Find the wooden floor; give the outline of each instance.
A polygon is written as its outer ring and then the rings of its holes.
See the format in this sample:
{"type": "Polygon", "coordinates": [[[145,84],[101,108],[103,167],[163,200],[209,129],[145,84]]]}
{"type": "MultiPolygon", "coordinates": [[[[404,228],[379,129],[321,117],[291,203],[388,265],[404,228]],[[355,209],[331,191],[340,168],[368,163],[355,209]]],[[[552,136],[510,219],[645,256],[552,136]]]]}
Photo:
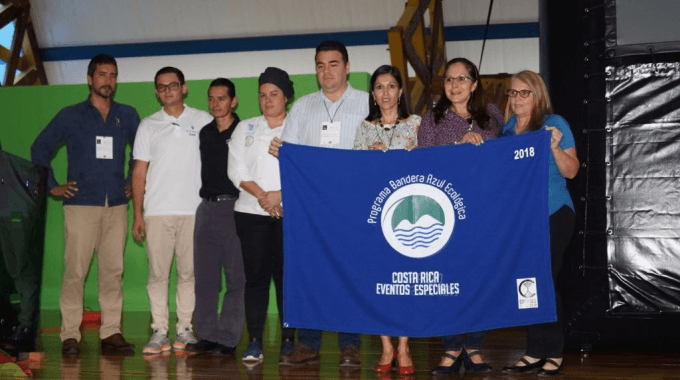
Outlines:
{"type": "MultiPolygon", "coordinates": [[[[375,336],[362,336],[362,368],[352,370],[342,369],[338,366],[339,354],[336,333],[324,333],[320,364],[295,367],[278,366],[278,353],[280,337],[275,318],[269,318],[265,328],[264,361],[254,366],[245,366],[239,358],[247,343],[245,334],[237,348],[237,357],[222,358],[205,355],[188,355],[182,351],[176,351],[161,355],[142,355],[141,350],[150,337],[148,313],[124,313],[124,337],[137,346],[137,353],[131,356],[103,355],[99,347],[98,328],[84,328],[81,344],[81,354],[76,357],[62,357],[59,333],[59,312],[47,312],[42,315],[43,324],[38,343],[38,350],[45,352],[45,360],[33,364],[33,377],[37,379],[248,379],[415,379],[448,378],[430,376],[429,369],[437,364],[442,354],[440,339],[411,339],[411,349],[417,371],[415,376],[400,376],[396,373],[378,377],[372,370],[380,355],[380,339],[375,336]]],[[[579,352],[565,352],[565,369],[559,379],[680,379],[680,354],[673,354],[610,350],[601,352],[596,350],[585,357],[579,352]]],[[[487,335],[484,351],[487,359],[493,367],[493,372],[483,374],[461,373],[449,377],[463,377],[467,379],[535,379],[537,374],[509,375],[499,372],[502,367],[516,361],[523,352],[525,334],[522,328],[491,331],[487,335]]]]}

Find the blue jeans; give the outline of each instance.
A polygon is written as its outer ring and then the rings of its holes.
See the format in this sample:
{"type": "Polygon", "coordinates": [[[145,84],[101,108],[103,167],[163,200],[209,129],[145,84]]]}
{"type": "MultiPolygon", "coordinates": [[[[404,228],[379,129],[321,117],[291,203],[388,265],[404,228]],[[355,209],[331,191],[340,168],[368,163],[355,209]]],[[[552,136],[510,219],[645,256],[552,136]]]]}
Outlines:
{"type": "MultiPolygon", "coordinates": [[[[307,346],[314,351],[319,352],[321,346],[322,334],[322,330],[306,329],[298,329],[297,335],[298,337],[298,342],[307,346]]],[[[353,345],[359,348],[361,345],[361,340],[358,334],[348,333],[344,333],[338,332],[338,345],[341,350],[349,346],[353,345]]]]}
{"type": "Polygon", "coordinates": [[[467,338],[463,346],[462,339],[463,334],[457,335],[451,335],[442,337],[442,343],[445,351],[459,351],[465,346],[469,351],[480,350],[482,346],[485,335],[485,331],[480,331],[482,332],[467,333],[467,338]]]}

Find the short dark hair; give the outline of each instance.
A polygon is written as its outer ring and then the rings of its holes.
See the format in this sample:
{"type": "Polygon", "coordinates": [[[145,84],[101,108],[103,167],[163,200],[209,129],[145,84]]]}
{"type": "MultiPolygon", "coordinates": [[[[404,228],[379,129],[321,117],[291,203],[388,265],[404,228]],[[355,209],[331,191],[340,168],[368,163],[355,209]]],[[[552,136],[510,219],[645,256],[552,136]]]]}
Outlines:
{"type": "Polygon", "coordinates": [[[348,57],[348,53],[346,47],[340,42],[332,40],[328,40],[330,41],[325,41],[321,43],[316,47],[315,60],[319,53],[325,51],[335,51],[339,52],[342,56],[343,61],[345,64],[349,61],[348,57]]]}
{"type": "Polygon", "coordinates": [[[164,67],[159,70],[156,74],[154,78],[154,84],[157,85],[157,80],[159,76],[165,74],[172,73],[176,74],[179,80],[180,85],[184,85],[185,83],[185,79],[184,75],[181,70],[177,69],[178,68],[167,66],[169,67],[164,67]]]}
{"type": "Polygon", "coordinates": [[[370,81],[369,102],[369,113],[365,120],[371,122],[378,121],[382,116],[381,108],[377,105],[373,95],[374,86],[377,79],[380,75],[389,74],[394,77],[399,87],[402,92],[399,98],[398,113],[397,120],[409,118],[410,114],[406,104],[405,91],[403,91],[403,87],[401,73],[396,67],[388,65],[383,65],[376,69],[372,76],[370,81]]]}
{"type": "Polygon", "coordinates": [[[224,78],[221,77],[214,80],[210,83],[208,91],[209,89],[213,87],[225,87],[228,89],[228,93],[231,98],[234,98],[236,95],[236,91],[234,83],[231,80],[224,78]]]}
{"type": "Polygon", "coordinates": [[[88,76],[92,77],[94,73],[97,69],[99,65],[104,64],[111,64],[117,68],[117,64],[115,58],[105,53],[102,53],[97,55],[92,58],[88,65],[87,74],[88,76]]]}

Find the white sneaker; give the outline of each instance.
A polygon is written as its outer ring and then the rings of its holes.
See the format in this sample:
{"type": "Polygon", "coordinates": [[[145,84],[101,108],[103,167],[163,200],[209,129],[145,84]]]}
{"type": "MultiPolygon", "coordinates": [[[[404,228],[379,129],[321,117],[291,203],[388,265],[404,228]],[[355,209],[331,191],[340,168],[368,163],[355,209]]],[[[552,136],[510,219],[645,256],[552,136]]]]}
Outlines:
{"type": "Polygon", "coordinates": [[[166,352],[171,350],[170,342],[167,334],[158,330],[155,330],[148,344],[144,347],[143,352],[145,354],[158,354],[162,352],[166,352]]]}
{"type": "Polygon", "coordinates": [[[173,348],[182,350],[185,349],[187,344],[191,344],[198,343],[194,335],[192,330],[186,327],[185,330],[177,334],[175,340],[173,344],[173,348]]]}

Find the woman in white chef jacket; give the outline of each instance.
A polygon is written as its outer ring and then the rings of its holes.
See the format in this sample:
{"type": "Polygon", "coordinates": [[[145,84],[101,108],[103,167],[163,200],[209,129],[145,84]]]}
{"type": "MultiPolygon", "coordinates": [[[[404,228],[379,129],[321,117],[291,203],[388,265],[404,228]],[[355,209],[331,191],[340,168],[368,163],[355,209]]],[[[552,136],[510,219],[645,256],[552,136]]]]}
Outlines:
{"type": "MultiPolygon", "coordinates": [[[[280,177],[278,159],[268,153],[269,144],[274,137],[280,138],[286,123],[286,107],[288,100],[293,98],[293,84],[285,71],[270,66],[259,76],[259,104],[263,115],[242,121],[237,126],[229,143],[228,175],[241,192],[235,206],[235,221],[238,235],[241,242],[246,279],[245,300],[246,320],[250,343],[242,357],[242,361],[258,361],[263,359],[262,348],[263,331],[269,299],[269,291],[272,278],[275,284],[280,322],[283,314],[283,237],[280,177]]],[[[281,355],[287,355],[293,347],[295,329],[286,329],[282,327],[281,355]]]]}

